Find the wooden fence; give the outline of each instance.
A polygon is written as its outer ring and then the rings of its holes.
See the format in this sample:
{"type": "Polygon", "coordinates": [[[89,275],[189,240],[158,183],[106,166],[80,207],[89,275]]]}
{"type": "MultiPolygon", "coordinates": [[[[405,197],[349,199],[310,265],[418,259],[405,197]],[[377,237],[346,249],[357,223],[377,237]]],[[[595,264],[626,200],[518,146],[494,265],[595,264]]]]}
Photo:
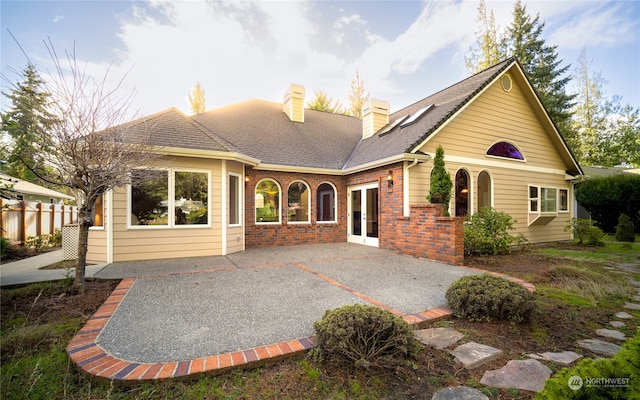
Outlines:
{"type": "Polygon", "coordinates": [[[0,232],[2,237],[9,239],[11,243],[17,244],[21,244],[25,243],[28,237],[54,233],[55,229],[59,229],[68,224],[77,224],[78,212],[77,206],[70,206],[59,204],[51,204],[36,202],[27,202],[15,200],[8,200],[0,199],[0,232]]]}

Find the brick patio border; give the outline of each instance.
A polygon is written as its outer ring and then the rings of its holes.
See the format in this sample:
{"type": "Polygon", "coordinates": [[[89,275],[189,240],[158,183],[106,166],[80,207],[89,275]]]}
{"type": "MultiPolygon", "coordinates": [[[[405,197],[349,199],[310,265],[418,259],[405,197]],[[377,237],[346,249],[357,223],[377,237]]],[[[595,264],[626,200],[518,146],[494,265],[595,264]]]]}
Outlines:
{"type": "MultiPolygon", "coordinates": [[[[317,345],[313,336],[222,354],[182,361],[157,363],[141,363],[123,360],[109,354],[95,341],[135,282],[137,278],[127,278],[122,280],[103,304],[77,333],[65,349],[71,360],[82,373],[99,378],[129,382],[134,382],[182,377],[195,374],[207,373],[218,374],[237,367],[249,367],[282,358],[301,354],[317,345]]],[[[403,319],[416,328],[429,322],[450,316],[452,312],[447,306],[409,315],[402,315],[403,319]]],[[[529,291],[534,292],[536,288],[531,283],[503,274],[485,271],[480,269],[461,266],[459,267],[479,272],[483,272],[502,277],[521,284],[529,291]]],[[[358,292],[328,278],[321,277],[327,281],[359,296],[358,292]]],[[[295,264],[302,269],[307,268],[299,264],[295,264]]],[[[400,312],[391,310],[395,315],[400,312]]],[[[376,305],[380,303],[371,299],[376,305]]],[[[369,296],[362,295],[366,300],[369,296]]]]}

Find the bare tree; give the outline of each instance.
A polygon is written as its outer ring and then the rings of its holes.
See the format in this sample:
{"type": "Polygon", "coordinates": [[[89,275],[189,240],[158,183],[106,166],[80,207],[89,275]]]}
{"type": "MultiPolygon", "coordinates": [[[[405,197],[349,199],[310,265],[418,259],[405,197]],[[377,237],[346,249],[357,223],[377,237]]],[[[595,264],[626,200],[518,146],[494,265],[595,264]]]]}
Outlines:
{"type": "Polygon", "coordinates": [[[134,95],[119,97],[124,77],[109,88],[109,68],[101,79],[92,78],[78,62],[74,52],[65,52],[65,56],[61,61],[50,42],[46,46],[55,65],[53,76],[46,84],[47,90],[51,95],[50,112],[55,117],[48,134],[41,137],[35,154],[24,154],[24,163],[42,179],[51,183],[68,187],[77,192],[79,199],[78,217],[79,225],[78,257],[75,271],[74,288],[84,292],[85,282],[85,271],[89,229],[93,224],[95,201],[111,189],[127,185],[132,168],[145,165],[155,157],[148,143],[148,130],[136,125],[123,123],[130,119],[129,108],[134,95]]]}

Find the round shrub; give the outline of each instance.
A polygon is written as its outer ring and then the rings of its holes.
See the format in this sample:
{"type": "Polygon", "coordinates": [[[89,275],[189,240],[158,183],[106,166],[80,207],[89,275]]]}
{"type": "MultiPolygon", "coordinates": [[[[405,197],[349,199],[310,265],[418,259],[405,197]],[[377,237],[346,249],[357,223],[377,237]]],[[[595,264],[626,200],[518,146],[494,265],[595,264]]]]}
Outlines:
{"type": "Polygon", "coordinates": [[[473,321],[489,321],[493,319],[506,320],[518,322],[528,319],[535,306],[533,294],[519,284],[490,274],[464,276],[453,283],[446,292],[446,299],[455,316],[473,321]]]}
{"type": "Polygon", "coordinates": [[[517,222],[508,213],[497,211],[490,207],[482,207],[479,212],[473,214],[469,222],[464,225],[464,256],[506,254],[510,252],[511,247],[522,244],[527,240],[521,235],[514,236],[508,233],[514,229],[513,225],[517,222]]]}
{"type": "Polygon", "coordinates": [[[618,224],[616,228],[615,237],[617,241],[624,242],[635,242],[635,227],[631,219],[625,214],[621,214],[618,220],[618,224]]]}
{"type": "Polygon", "coordinates": [[[314,327],[318,344],[316,351],[320,353],[320,358],[350,365],[359,368],[379,367],[384,368],[393,368],[408,364],[412,358],[416,357],[421,346],[416,339],[412,328],[406,321],[386,310],[373,306],[354,304],[327,311],[321,320],[314,323],[314,327]]]}

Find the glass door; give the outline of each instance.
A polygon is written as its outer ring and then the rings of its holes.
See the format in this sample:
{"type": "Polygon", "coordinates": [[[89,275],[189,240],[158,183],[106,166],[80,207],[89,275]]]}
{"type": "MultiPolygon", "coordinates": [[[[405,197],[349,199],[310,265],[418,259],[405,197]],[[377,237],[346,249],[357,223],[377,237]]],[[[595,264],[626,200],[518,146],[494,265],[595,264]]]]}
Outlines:
{"type": "Polygon", "coordinates": [[[348,231],[348,241],[354,243],[363,244],[378,247],[379,213],[379,203],[378,188],[377,184],[368,184],[351,187],[348,191],[349,198],[348,209],[349,216],[348,231]]]}

